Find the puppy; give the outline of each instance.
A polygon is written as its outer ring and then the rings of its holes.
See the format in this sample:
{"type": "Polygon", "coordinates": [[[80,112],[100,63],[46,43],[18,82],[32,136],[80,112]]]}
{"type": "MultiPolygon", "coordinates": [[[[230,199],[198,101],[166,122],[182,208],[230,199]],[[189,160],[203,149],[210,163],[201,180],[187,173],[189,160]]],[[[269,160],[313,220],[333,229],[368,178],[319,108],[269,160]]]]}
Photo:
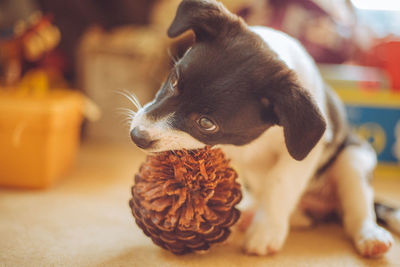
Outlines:
{"type": "MultiPolygon", "coordinates": [[[[312,59],[297,41],[282,33],[265,27],[249,27],[239,18],[231,13],[220,3],[209,0],[183,0],[167,33],[169,37],[176,37],[188,30],[193,30],[197,41],[175,65],[153,101],[138,110],[131,123],[131,138],[137,146],[148,152],[183,149],[196,149],[208,145],[221,147],[241,171],[251,192],[256,200],[255,215],[246,232],[243,247],[247,253],[261,255],[272,254],[280,250],[288,234],[291,218],[304,225],[311,224],[305,213],[320,217],[333,211],[342,214],[344,228],[362,256],[379,256],[387,252],[393,243],[390,233],[377,225],[373,199],[373,193],[369,180],[376,163],[375,153],[367,143],[358,139],[350,133],[342,103],[334,93],[324,83],[312,59]]],[[[391,218],[391,224],[399,224],[400,218],[393,219],[394,210],[383,209],[387,218],[391,218]]]]}

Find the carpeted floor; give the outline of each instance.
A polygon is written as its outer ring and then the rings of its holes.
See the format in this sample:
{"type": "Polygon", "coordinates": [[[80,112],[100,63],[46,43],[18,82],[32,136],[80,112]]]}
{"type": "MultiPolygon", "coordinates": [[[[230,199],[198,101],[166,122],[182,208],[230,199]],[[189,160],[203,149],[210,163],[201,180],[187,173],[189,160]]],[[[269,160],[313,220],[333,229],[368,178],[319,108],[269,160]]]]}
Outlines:
{"type": "MultiPolygon", "coordinates": [[[[156,247],[136,226],[130,212],[128,201],[134,174],[144,157],[133,145],[103,145],[92,143],[82,146],[75,169],[49,190],[41,191],[32,191],[9,189],[0,189],[0,266],[147,266],[313,266],[400,266],[400,236],[395,236],[397,242],[388,255],[381,259],[366,260],[357,255],[354,248],[338,225],[333,224],[321,225],[309,230],[291,232],[286,244],[281,252],[271,257],[244,256],[238,246],[231,244],[215,247],[208,254],[198,255],[175,256],[156,247]]],[[[400,205],[400,177],[390,179],[377,179],[374,185],[377,190],[377,195],[400,205]]]]}

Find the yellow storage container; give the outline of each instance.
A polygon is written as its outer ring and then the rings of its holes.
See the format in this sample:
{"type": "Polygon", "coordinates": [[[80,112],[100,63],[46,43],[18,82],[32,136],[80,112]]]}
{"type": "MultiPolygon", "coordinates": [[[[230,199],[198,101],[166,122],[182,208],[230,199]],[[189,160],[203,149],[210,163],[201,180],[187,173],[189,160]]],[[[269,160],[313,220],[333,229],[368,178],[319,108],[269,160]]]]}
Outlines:
{"type": "Polygon", "coordinates": [[[72,164],[77,153],[82,119],[83,99],[79,93],[65,90],[52,90],[41,96],[18,95],[15,91],[8,91],[0,89],[0,186],[5,186],[35,188],[43,188],[47,187],[57,180],[72,164]]]}

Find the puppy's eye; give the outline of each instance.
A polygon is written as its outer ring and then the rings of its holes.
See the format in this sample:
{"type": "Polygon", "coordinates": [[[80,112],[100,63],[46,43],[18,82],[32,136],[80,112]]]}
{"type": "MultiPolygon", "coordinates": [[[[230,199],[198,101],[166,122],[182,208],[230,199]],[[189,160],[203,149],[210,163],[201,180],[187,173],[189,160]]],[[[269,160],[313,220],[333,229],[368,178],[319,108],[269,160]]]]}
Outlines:
{"type": "Polygon", "coordinates": [[[200,117],[197,122],[200,127],[204,130],[210,132],[215,132],[218,128],[216,124],[213,121],[206,117],[200,117]]]}

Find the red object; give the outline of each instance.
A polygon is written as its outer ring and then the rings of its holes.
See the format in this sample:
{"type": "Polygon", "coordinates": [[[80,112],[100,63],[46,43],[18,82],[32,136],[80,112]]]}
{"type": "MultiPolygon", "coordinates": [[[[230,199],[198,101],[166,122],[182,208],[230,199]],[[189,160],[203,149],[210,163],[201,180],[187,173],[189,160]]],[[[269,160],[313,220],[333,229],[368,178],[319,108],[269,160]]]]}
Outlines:
{"type": "Polygon", "coordinates": [[[392,88],[396,91],[400,92],[400,42],[396,41],[392,41],[394,42],[390,42],[383,44],[382,50],[382,54],[383,54],[385,59],[384,62],[384,67],[390,77],[392,85],[392,88]]]}
{"type": "Polygon", "coordinates": [[[381,68],[385,70],[389,77],[391,88],[393,91],[400,92],[400,41],[392,38],[385,39],[387,40],[382,40],[375,46],[371,50],[362,60],[361,63],[369,66],[373,66],[381,68]]]}

